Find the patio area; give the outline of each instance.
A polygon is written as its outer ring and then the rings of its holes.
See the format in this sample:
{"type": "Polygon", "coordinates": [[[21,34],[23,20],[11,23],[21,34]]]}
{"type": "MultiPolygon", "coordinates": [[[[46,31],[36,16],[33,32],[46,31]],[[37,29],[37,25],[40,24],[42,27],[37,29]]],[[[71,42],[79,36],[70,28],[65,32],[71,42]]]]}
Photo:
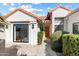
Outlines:
{"type": "Polygon", "coordinates": [[[6,44],[5,47],[6,48],[0,49],[0,56],[62,56],[62,54],[60,53],[55,52],[55,51],[50,48],[50,42],[44,42],[40,45],[30,45],[22,43],[10,44],[6,44]]]}

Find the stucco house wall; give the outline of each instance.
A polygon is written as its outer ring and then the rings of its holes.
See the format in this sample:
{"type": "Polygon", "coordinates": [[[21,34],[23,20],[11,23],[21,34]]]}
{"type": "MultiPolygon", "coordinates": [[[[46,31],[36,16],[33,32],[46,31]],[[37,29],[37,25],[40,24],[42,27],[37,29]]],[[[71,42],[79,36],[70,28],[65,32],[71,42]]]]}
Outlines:
{"type": "Polygon", "coordinates": [[[73,33],[73,23],[79,22],[79,11],[78,11],[74,13],[73,14],[66,17],[65,18],[65,23],[64,28],[65,26],[65,31],[68,31],[69,33],[73,33]]]}

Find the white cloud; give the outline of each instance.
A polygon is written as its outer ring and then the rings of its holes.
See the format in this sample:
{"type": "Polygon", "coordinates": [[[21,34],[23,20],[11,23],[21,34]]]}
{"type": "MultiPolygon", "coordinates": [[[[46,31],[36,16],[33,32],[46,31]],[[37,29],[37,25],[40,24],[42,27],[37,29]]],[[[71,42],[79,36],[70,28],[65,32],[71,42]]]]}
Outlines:
{"type": "Polygon", "coordinates": [[[12,11],[16,8],[13,7],[10,7],[9,10],[12,11]]]}
{"type": "Polygon", "coordinates": [[[3,3],[4,6],[7,6],[9,4],[7,3],[3,3]]]}
{"type": "Polygon", "coordinates": [[[74,6],[67,5],[64,7],[71,8],[74,6]]]}
{"type": "Polygon", "coordinates": [[[16,4],[14,3],[3,3],[4,6],[14,6],[16,4]]]}
{"type": "Polygon", "coordinates": [[[27,10],[34,11],[38,11],[42,12],[43,10],[44,9],[39,9],[31,8],[27,10]]]}
{"type": "Polygon", "coordinates": [[[50,8],[51,7],[46,8],[49,10],[50,8]]]}
{"type": "Polygon", "coordinates": [[[40,3],[31,3],[33,4],[37,4],[35,5],[40,4],[42,3],[40,3]]]}
{"type": "MultiPolygon", "coordinates": [[[[17,7],[18,8],[23,8],[25,10],[32,12],[36,14],[38,14],[44,11],[45,10],[41,9],[33,8],[32,5],[24,5],[17,7]]],[[[10,7],[9,10],[11,11],[15,9],[16,7],[10,7]]]]}
{"type": "Polygon", "coordinates": [[[30,11],[35,13],[36,12],[42,12],[44,10],[42,9],[37,9],[32,7],[32,5],[23,5],[19,7],[26,9],[24,10],[30,11]]]}
{"type": "Polygon", "coordinates": [[[16,3],[11,3],[11,6],[14,6],[15,4],[16,3]]]}
{"type": "Polygon", "coordinates": [[[26,9],[32,8],[32,5],[23,5],[19,7],[26,9]]]}

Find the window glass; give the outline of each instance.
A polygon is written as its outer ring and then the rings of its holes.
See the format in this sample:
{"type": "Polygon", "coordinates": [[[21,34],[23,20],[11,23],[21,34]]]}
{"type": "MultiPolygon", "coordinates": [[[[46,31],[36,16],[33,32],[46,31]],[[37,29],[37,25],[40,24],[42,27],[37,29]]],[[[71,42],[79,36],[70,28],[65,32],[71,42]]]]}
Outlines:
{"type": "Polygon", "coordinates": [[[79,23],[74,23],[73,26],[73,33],[75,34],[79,34],[79,23]]]}
{"type": "Polygon", "coordinates": [[[55,25],[55,31],[61,31],[59,30],[63,31],[63,25],[55,25]]]}
{"type": "Polygon", "coordinates": [[[64,22],[64,18],[60,17],[56,17],[54,21],[54,24],[57,25],[62,25],[64,22]]]}
{"type": "Polygon", "coordinates": [[[63,30],[64,26],[63,28],[64,21],[64,17],[56,17],[54,21],[55,32],[56,31],[63,30]]]}

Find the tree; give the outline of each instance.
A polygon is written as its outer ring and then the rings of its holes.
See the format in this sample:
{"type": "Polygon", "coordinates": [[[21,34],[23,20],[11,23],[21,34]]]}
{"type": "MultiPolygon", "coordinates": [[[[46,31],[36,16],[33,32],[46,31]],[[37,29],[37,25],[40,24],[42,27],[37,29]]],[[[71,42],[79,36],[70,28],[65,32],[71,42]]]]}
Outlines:
{"type": "Polygon", "coordinates": [[[41,22],[40,21],[38,25],[40,29],[40,31],[44,31],[44,25],[42,21],[41,22]]]}

